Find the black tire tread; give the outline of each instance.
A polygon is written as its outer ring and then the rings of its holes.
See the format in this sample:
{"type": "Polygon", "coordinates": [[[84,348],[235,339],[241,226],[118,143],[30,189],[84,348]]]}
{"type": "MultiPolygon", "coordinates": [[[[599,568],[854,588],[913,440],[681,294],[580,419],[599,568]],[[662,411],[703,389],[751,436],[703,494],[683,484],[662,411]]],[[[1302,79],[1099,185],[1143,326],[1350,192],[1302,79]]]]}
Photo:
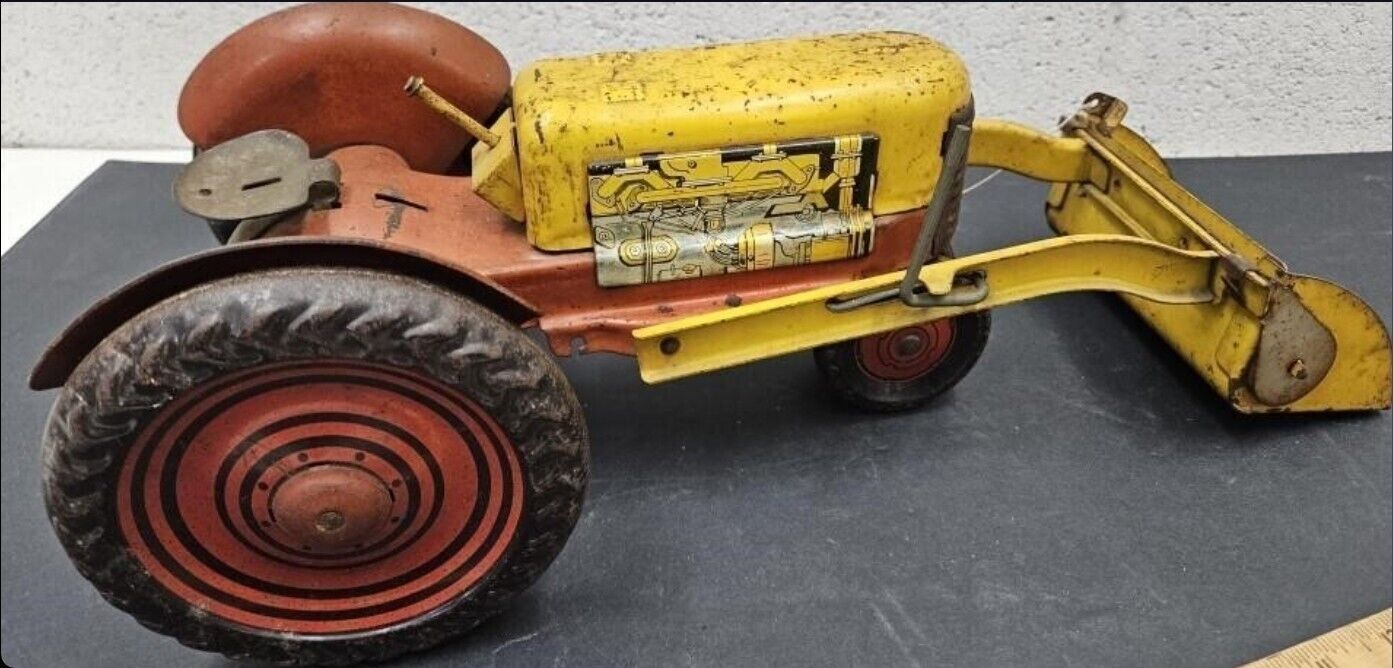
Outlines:
{"type": "Polygon", "coordinates": [[[588,436],[579,402],[555,360],[523,332],[471,300],[423,282],[374,271],[325,268],[257,272],[212,282],[159,303],[120,327],[87,356],[62,388],[50,415],[43,448],[43,488],[52,526],[77,568],[112,603],[149,628],[197,649],[220,652],[232,658],[301,665],[341,665],[380,661],[437,644],[474,627],[532,584],[560,551],[578,519],[589,471],[588,436]],[[524,518],[510,551],[496,570],[440,614],[382,632],[326,639],[244,632],[220,623],[164,591],[124,545],[116,520],[114,493],[123,455],[142,425],[182,392],[216,376],[263,363],[325,357],[355,359],[417,370],[464,392],[491,413],[512,440],[522,459],[527,485],[524,518]]]}

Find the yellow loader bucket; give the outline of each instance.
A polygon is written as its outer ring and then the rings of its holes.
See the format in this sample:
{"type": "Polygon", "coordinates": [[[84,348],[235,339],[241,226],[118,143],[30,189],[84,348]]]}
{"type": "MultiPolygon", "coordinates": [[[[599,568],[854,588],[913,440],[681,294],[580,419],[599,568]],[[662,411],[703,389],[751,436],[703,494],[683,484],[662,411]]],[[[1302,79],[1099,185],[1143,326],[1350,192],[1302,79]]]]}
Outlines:
{"type": "Polygon", "coordinates": [[[980,120],[972,125],[965,158],[966,164],[997,167],[1054,183],[1046,207],[1047,220],[1060,237],[938,262],[911,262],[910,269],[650,326],[633,333],[643,379],[658,382],[1047,295],[1075,291],[1114,291],[1144,318],[1232,407],[1244,413],[1370,410],[1389,408],[1392,365],[1388,332],[1375,313],[1357,296],[1327,280],[1290,273],[1284,263],[1174,181],[1163,160],[1145,140],[1121,124],[1127,105],[1112,97],[1094,93],[1057,138],[1005,120],[980,120]]]}

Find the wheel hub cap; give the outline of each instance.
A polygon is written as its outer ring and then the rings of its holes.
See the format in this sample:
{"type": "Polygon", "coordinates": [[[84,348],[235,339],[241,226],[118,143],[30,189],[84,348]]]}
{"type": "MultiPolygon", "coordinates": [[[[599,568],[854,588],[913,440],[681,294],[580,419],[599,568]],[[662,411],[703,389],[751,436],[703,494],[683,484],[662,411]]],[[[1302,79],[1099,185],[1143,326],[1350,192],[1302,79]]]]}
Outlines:
{"type": "Polygon", "coordinates": [[[923,376],[934,370],[947,355],[954,341],[955,329],[952,318],[907,327],[858,340],[856,346],[856,358],[862,369],[870,376],[886,381],[909,381],[923,376]]]}
{"type": "Polygon", "coordinates": [[[924,349],[925,343],[925,338],[917,329],[906,333],[894,341],[894,345],[892,349],[895,358],[899,360],[911,360],[924,349]]]}
{"type": "Polygon", "coordinates": [[[269,497],[269,514],[275,527],[286,536],[287,545],[298,546],[301,551],[323,554],[337,554],[361,548],[384,537],[389,529],[389,521],[393,504],[390,492],[380,479],[370,473],[341,464],[325,464],[300,471],[288,477],[269,497]]]}

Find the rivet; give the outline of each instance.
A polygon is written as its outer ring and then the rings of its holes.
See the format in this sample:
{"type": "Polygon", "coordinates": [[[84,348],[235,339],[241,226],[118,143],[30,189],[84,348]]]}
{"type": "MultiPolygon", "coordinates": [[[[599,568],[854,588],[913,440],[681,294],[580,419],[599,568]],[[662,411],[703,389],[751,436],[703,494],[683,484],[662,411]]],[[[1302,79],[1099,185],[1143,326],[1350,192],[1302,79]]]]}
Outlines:
{"type": "Polygon", "coordinates": [[[1307,378],[1308,373],[1303,360],[1299,358],[1297,358],[1289,364],[1287,371],[1290,376],[1299,380],[1303,380],[1307,378]]]}

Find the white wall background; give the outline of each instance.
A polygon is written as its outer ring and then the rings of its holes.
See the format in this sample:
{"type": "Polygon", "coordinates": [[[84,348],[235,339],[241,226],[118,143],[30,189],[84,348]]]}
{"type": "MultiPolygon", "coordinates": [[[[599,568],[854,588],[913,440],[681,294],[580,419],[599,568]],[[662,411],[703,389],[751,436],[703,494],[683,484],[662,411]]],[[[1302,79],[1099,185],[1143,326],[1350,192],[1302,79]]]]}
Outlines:
{"type": "MultiPolygon", "coordinates": [[[[891,27],[930,34],[959,50],[972,70],[979,111],[1048,126],[1095,88],[1118,95],[1132,103],[1131,123],[1153,138],[1165,155],[1241,155],[1390,150],[1392,13],[1389,4],[1253,5],[1237,4],[921,4],[565,3],[412,3],[454,18],[494,41],[516,67],[538,56],[891,27]]],[[[229,32],[284,3],[43,3],[2,5],[3,89],[0,93],[0,140],[6,146],[141,148],[183,147],[173,111],[183,79],[201,56],[229,32]]]]}

